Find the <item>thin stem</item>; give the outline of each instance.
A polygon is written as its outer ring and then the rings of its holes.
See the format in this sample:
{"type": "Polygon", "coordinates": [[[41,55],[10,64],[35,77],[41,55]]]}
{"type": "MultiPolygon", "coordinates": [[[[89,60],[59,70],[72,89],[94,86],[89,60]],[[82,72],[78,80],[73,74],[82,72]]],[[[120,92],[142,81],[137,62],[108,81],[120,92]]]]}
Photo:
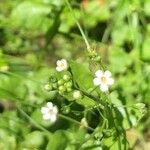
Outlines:
{"type": "Polygon", "coordinates": [[[19,78],[23,79],[21,78],[25,79],[23,78],[30,80],[39,84],[42,84],[42,82],[35,80],[27,76],[25,76],[15,73],[9,71],[5,72],[1,72],[0,70],[0,74],[3,74],[11,76],[18,78],[19,78]]]}
{"type": "Polygon", "coordinates": [[[41,130],[49,134],[50,132],[46,129],[40,125],[35,121],[24,111],[18,107],[17,108],[25,118],[27,118],[31,124],[35,126],[41,130]]]}
{"type": "MultiPolygon", "coordinates": [[[[81,123],[78,121],[67,116],[60,114],[58,116],[64,119],[75,123],[81,126],[81,123]]],[[[88,126],[89,127],[85,127],[88,129],[92,131],[94,131],[94,129],[93,128],[88,126]]]]}
{"type": "Polygon", "coordinates": [[[83,38],[85,42],[87,49],[88,51],[90,49],[90,45],[87,39],[81,26],[76,18],[76,17],[72,8],[68,0],[65,0],[67,5],[68,5],[68,7],[76,23],[83,38]]]}

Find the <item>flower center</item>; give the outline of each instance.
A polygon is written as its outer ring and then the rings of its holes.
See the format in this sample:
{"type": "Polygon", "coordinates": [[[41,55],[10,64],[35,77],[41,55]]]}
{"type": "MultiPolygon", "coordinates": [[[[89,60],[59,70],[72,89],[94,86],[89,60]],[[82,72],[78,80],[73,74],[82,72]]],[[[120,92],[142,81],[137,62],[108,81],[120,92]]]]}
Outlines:
{"type": "Polygon", "coordinates": [[[65,65],[63,63],[59,66],[64,67],[65,65]]]}
{"type": "Polygon", "coordinates": [[[50,115],[54,113],[53,110],[54,109],[49,109],[49,112],[48,112],[50,115]]]}
{"type": "Polygon", "coordinates": [[[106,84],[107,80],[106,81],[106,77],[102,76],[104,77],[101,77],[101,80],[102,84],[106,84]]]}

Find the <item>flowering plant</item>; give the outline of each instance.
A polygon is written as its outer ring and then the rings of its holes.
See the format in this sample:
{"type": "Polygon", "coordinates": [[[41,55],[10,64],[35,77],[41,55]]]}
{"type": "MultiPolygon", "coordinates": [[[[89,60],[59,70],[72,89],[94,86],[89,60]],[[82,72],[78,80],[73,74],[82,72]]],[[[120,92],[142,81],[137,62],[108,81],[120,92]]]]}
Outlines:
{"type": "MultiPolygon", "coordinates": [[[[56,147],[62,143],[65,148],[69,148],[71,147],[79,149],[85,149],[89,147],[98,147],[105,148],[118,149],[118,146],[125,150],[128,145],[126,137],[126,130],[136,125],[145,113],[145,105],[142,103],[137,103],[130,106],[123,105],[119,105],[113,102],[112,92],[116,89],[113,85],[117,80],[115,82],[111,72],[105,69],[105,71],[100,58],[96,51],[88,48],[88,54],[89,68],[87,64],[81,64],[75,61],[68,61],[64,59],[58,60],[56,64],[56,70],[54,74],[50,76],[49,81],[45,86],[45,90],[49,92],[56,92],[53,102],[55,104],[55,99],[58,99],[59,106],[58,107],[59,111],[53,106],[52,102],[48,102],[47,107],[42,107],[43,119],[49,119],[52,124],[57,124],[61,118],[62,119],[73,123],[68,127],[67,131],[61,130],[56,131],[56,136],[60,137],[65,136],[65,141],[58,142],[56,147]],[[74,137],[74,140],[72,141],[66,132],[70,132],[69,135],[74,137]],[[71,129],[74,124],[76,133],[72,133],[75,131],[71,129]],[[76,139],[76,135],[80,136],[80,141],[76,139]],[[134,115],[128,117],[128,113],[131,115],[134,111],[134,115]],[[124,144],[118,145],[121,140],[124,144]],[[112,85],[112,88],[109,87],[112,85]],[[94,69],[94,65],[96,66],[94,69]]],[[[53,142],[50,142],[48,146],[50,148],[53,142]]]]}
{"type": "Polygon", "coordinates": [[[149,149],[144,145],[148,142],[150,121],[148,120],[150,112],[145,110],[150,107],[149,103],[150,95],[150,69],[149,64],[150,60],[149,55],[149,24],[147,24],[149,11],[149,2],[140,0],[132,1],[127,1],[81,0],[81,3],[77,0],[71,1],[67,0],[63,1],[41,1],[33,0],[15,1],[7,0],[0,4],[1,11],[0,20],[0,119],[0,150],[30,150],[34,149],[43,150],[120,150],[134,149],[136,147],[141,147],[145,150],[149,149]],[[80,22],[87,30],[86,35],[83,31],[80,22]],[[74,11],[77,15],[77,20],[74,11]]]}

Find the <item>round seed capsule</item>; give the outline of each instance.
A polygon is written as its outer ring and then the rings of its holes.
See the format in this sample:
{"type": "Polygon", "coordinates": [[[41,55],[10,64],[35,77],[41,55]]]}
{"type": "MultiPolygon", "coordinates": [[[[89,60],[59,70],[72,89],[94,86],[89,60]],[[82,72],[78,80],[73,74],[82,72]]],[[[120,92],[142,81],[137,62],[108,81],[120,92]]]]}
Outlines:
{"type": "Polygon", "coordinates": [[[68,75],[66,73],[63,77],[63,79],[66,81],[68,81],[72,78],[68,75]]]}
{"type": "Polygon", "coordinates": [[[44,88],[46,91],[50,91],[54,88],[49,84],[45,84],[44,88]]]}
{"type": "Polygon", "coordinates": [[[64,84],[64,80],[62,79],[58,81],[58,85],[63,85],[64,84]]]}
{"type": "Polygon", "coordinates": [[[58,88],[60,92],[65,92],[66,90],[67,89],[63,86],[59,86],[59,88],[58,88]]]}

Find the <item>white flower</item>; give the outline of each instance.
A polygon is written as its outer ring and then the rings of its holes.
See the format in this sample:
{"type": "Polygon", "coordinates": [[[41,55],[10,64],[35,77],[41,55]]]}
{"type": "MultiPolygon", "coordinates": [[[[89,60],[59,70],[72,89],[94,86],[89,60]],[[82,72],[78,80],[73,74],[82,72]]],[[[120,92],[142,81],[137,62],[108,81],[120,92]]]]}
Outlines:
{"type": "Polygon", "coordinates": [[[56,69],[59,73],[60,72],[68,69],[68,64],[66,60],[64,59],[60,59],[62,60],[59,60],[55,63],[57,64],[56,69]]]}
{"type": "Polygon", "coordinates": [[[107,71],[98,70],[95,72],[95,76],[96,76],[93,81],[94,83],[94,85],[98,86],[99,85],[102,92],[104,92],[108,91],[109,86],[113,84],[114,82],[114,78],[113,80],[111,72],[107,70],[107,71]]]}
{"type": "Polygon", "coordinates": [[[51,122],[55,122],[57,118],[58,109],[55,105],[54,107],[53,104],[54,103],[48,102],[46,106],[41,108],[41,112],[43,115],[43,119],[46,120],[50,120],[51,122]]]}

